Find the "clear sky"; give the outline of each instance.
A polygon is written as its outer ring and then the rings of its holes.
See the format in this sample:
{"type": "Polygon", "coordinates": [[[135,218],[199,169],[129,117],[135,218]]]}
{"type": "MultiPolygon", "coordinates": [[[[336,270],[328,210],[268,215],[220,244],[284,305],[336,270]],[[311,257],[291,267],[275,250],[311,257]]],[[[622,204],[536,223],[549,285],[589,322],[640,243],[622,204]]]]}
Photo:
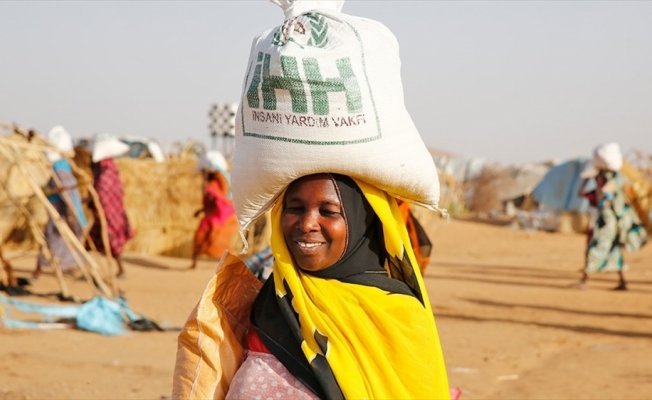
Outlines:
{"type": "MultiPolygon", "coordinates": [[[[507,164],[588,155],[598,143],[617,140],[625,151],[634,147],[652,154],[652,1],[396,1],[347,0],[343,12],[378,20],[388,26],[397,37],[401,48],[402,72],[407,106],[426,145],[469,157],[481,157],[507,164]]],[[[283,14],[279,7],[266,1],[0,1],[0,120],[35,128],[45,133],[56,124],[64,125],[75,138],[100,132],[156,138],[163,146],[190,138],[209,144],[207,111],[211,103],[238,101],[252,39],[259,33],[283,23],[283,14]]]]}

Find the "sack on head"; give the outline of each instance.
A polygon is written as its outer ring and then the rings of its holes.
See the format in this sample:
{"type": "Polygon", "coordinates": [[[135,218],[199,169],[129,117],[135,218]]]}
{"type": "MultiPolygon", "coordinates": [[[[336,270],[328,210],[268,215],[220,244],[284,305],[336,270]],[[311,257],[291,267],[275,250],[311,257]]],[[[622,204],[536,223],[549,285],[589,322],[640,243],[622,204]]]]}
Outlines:
{"type": "Polygon", "coordinates": [[[581,174],[581,178],[591,178],[596,176],[599,170],[608,170],[616,172],[621,171],[623,164],[623,157],[618,143],[612,142],[611,143],[601,144],[594,149],[593,156],[590,164],[585,167],[581,174]]]}
{"type": "Polygon", "coordinates": [[[435,165],[405,107],[400,72],[399,48],[396,37],[379,22],[340,13],[343,1],[271,0],[283,8],[287,19],[282,25],[262,33],[253,43],[236,123],[236,143],[232,170],[234,203],[242,229],[272,206],[278,196],[289,183],[302,176],[323,172],[341,173],[366,182],[400,198],[435,210],[438,206],[439,184],[435,165]]]}
{"type": "Polygon", "coordinates": [[[60,150],[60,152],[51,151],[46,149],[45,154],[47,158],[50,162],[56,162],[62,158],[61,153],[63,153],[70,156],[73,152],[73,142],[70,134],[66,131],[64,127],[57,125],[48,132],[47,139],[50,143],[60,150]]]}
{"type": "Polygon", "coordinates": [[[96,134],[92,140],[92,161],[97,162],[109,158],[113,158],[121,156],[125,154],[130,150],[130,146],[111,135],[107,134],[96,134]]]}

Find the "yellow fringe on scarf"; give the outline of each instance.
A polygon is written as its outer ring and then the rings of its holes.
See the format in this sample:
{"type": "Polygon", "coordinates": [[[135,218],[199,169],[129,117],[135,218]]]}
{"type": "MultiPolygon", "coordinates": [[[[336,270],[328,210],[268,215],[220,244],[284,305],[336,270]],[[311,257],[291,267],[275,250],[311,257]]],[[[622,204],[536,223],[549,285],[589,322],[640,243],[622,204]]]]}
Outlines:
{"type": "Polygon", "coordinates": [[[274,281],[277,294],[282,297],[287,295],[282,281],[286,281],[293,296],[292,306],[298,315],[303,337],[302,349],[310,363],[318,353],[326,358],[346,399],[449,399],[450,395],[444,362],[436,326],[426,291],[399,208],[395,200],[384,192],[363,182],[356,182],[382,222],[386,248],[389,254],[401,260],[408,257],[422,293],[425,306],[415,297],[399,294],[393,294],[377,288],[315,277],[304,273],[295,266],[284,239],[281,227],[282,200],[278,200],[272,211],[272,233],[271,244],[276,262],[274,268],[274,281]],[[316,331],[327,338],[327,351],[323,353],[315,338],[316,331]]]}

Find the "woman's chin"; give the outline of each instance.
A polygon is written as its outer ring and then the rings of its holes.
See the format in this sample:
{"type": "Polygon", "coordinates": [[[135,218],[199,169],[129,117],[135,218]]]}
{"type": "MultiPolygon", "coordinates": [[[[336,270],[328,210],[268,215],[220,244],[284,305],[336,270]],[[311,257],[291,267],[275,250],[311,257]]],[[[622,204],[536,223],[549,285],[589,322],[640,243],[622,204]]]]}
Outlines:
{"type": "Polygon", "coordinates": [[[295,260],[300,269],[309,272],[316,272],[324,269],[329,266],[323,264],[325,263],[320,259],[316,257],[309,257],[303,256],[301,257],[295,257],[295,260]]]}

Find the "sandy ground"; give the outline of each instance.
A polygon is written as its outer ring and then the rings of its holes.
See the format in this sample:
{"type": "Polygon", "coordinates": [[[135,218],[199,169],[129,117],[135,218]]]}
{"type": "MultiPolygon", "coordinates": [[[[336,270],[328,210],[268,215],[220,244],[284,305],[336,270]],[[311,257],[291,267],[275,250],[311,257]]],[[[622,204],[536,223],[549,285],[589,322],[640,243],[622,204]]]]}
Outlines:
{"type": "MultiPolygon", "coordinates": [[[[450,386],[462,389],[462,399],[488,398],[529,399],[625,399],[652,398],[652,244],[628,257],[630,290],[626,292],[611,291],[617,280],[615,275],[595,275],[585,291],[574,288],[583,259],[584,236],[517,231],[510,228],[462,221],[434,221],[426,226],[435,245],[433,260],[424,277],[435,313],[448,368],[450,386]]],[[[116,338],[75,330],[45,331],[0,331],[0,399],[71,398],[81,399],[138,398],[159,399],[170,394],[176,347],[177,332],[130,333],[116,338]]],[[[127,255],[128,278],[119,283],[133,309],[167,326],[181,326],[200,295],[215,266],[214,261],[202,261],[197,271],[183,271],[189,260],[127,255]]],[[[36,260],[33,254],[10,254],[21,276],[28,276],[36,260]]],[[[30,287],[34,292],[44,293],[58,290],[53,275],[45,274],[30,287]]],[[[90,293],[87,283],[69,280],[73,293],[87,299],[90,293]]],[[[30,301],[47,301],[30,297],[30,301]]]]}

